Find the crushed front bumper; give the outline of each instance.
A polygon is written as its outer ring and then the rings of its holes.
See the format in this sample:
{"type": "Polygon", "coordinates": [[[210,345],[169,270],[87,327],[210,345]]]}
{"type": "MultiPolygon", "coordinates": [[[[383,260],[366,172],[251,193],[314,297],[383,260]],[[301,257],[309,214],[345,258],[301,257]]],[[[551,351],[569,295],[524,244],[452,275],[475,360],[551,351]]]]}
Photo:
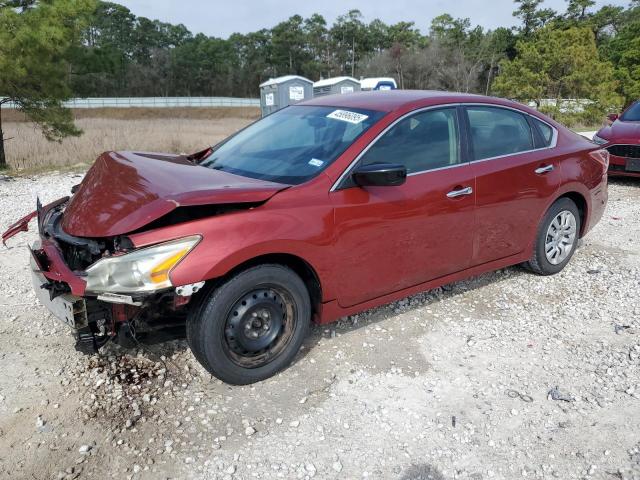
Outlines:
{"type": "MultiPolygon", "coordinates": [[[[30,262],[32,282],[35,294],[41,304],[54,316],[72,329],[76,337],[76,349],[84,353],[94,353],[109,340],[113,339],[124,346],[133,346],[131,338],[137,343],[136,336],[165,328],[174,328],[179,324],[183,326],[187,311],[186,307],[195,290],[194,286],[181,286],[179,293],[173,289],[137,295],[97,294],[86,291],[87,282],[84,265],[109,250],[101,240],[80,238],[68,235],[59,228],[61,216],[67,199],[64,198],[43,207],[38,203],[38,209],[12,225],[1,237],[5,241],[19,232],[27,230],[30,221],[37,218],[39,238],[30,248],[31,256],[30,262]]],[[[118,247],[122,245],[122,239],[118,239],[118,247]]],[[[106,243],[114,239],[104,239],[106,243]]]]}
{"type": "Polygon", "coordinates": [[[30,248],[31,256],[30,260],[31,276],[34,292],[40,303],[56,318],[72,329],[76,338],[76,349],[87,354],[95,353],[113,334],[113,318],[110,310],[94,298],[85,297],[86,282],[82,272],[75,272],[67,264],[56,239],[45,231],[44,225],[53,210],[64,205],[68,199],[64,198],[43,207],[39,203],[37,210],[10,227],[3,237],[5,241],[19,231],[26,231],[30,219],[37,218],[40,238],[30,248]]]}
{"type": "MultiPolygon", "coordinates": [[[[43,271],[42,264],[43,259],[49,260],[49,256],[43,252],[51,249],[43,249],[40,240],[33,245],[32,252],[32,257],[30,261],[32,282],[35,294],[39,301],[53,316],[72,329],[76,339],[75,349],[86,354],[94,354],[109,338],[109,327],[112,323],[112,318],[108,309],[103,308],[94,300],[74,294],[71,284],[77,285],[76,291],[85,292],[80,277],[70,277],[68,272],[60,272],[58,265],[54,266],[50,264],[47,271],[43,271]]],[[[55,261],[60,261],[60,253],[53,257],[55,261]]]]}
{"type": "Polygon", "coordinates": [[[43,275],[33,257],[31,260],[32,280],[34,291],[40,303],[58,319],[72,328],[77,330],[88,326],[86,304],[85,299],[71,294],[61,294],[57,296],[52,295],[52,292],[47,287],[50,281],[43,275]]]}

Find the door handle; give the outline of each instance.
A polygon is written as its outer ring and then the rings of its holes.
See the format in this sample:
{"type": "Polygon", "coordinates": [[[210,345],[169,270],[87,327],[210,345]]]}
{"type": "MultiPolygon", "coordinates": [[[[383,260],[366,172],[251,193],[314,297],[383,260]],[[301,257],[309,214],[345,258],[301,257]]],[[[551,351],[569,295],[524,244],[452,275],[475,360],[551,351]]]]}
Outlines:
{"type": "Polygon", "coordinates": [[[471,195],[473,193],[473,189],[470,187],[467,187],[451,191],[447,193],[447,197],[450,198],[455,198],[461,196],[467,195],[471,195]]]}
{"type": "Polygon", "coordinates": [[[543,174],[550,172],[554,170],[554,166],[552,165],[547,165],[545,166],[540,167],[536,169],[535,168],[535,173],[540,175],[543,174]]]}

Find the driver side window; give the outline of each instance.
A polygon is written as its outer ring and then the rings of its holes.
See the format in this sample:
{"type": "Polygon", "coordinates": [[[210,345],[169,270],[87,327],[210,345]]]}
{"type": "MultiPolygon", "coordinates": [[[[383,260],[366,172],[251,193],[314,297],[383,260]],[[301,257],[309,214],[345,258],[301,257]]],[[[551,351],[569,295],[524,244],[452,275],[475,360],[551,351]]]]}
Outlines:
{"type": "Polygon", "coordinates": [[[362,157],[360,165],[368,165],[378,163],[392,163],[405,165],[408,174],[421,172],[460,164],[460,146],[457,117],[457,112],[455,108],[444,108],[435,110],[429,110],[418,113],[402,120],[395,125],[377,141],[371,147],[362,157]]]}

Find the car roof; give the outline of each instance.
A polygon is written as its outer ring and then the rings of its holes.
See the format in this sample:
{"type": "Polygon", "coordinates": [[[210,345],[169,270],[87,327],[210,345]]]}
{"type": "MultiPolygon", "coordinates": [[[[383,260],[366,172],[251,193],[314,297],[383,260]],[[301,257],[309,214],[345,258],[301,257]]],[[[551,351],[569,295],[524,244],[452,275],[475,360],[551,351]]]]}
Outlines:
{"type": "Polygon", "coordinates": [[[415,90],[390,90],[386,91],[369,91],[338,95],[323,96],[299,103],[298,105],[323,106],[358,109],[365,109],[389,112],[401,109],[407,109],[449,103],[485,103],[502,105],[517,108],[526,112],[532,111],[529,107],[505,99],[465,93],[457,93],[441,91],[415,90]]]}

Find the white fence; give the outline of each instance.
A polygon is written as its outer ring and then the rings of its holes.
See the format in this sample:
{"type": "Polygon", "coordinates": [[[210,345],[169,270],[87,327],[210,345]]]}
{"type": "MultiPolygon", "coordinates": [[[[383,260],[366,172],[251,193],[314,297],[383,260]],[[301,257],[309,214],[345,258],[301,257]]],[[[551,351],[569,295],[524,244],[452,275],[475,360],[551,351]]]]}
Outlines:
{"type": "MultiPolygon", "coordinates": [[[[141,108],[192,107],[260,107],[260,99],[225,97],[113,97],[111,98],[82,98],[72,99],[63,103],[65,107],[72,108],[130,108],[134,107],[141,108]]],[[[15,104],[9,103],[2,104],[2,108],[15,108],[15,104]]]]}
{"type": "MultiPolygon", "coordinates": [[[[593,101],[588,99],[541,99],[540,103],[540,107],[557,107],[561,113],[580,113],[584,112],[586,106],[593,103],[593,101]]],[[[536,108],[536,103],[532,101],[527,104],[532,108],[536,108]]]]}

